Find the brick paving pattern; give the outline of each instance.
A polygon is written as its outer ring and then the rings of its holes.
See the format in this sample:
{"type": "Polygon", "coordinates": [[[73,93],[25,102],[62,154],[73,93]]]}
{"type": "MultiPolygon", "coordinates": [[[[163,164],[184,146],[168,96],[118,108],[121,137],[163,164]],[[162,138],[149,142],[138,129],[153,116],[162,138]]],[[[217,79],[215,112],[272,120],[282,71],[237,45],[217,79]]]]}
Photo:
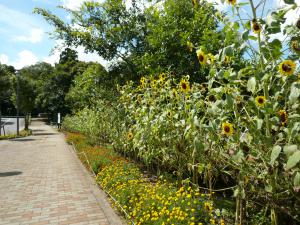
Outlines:
{"type": "Polygon", "coordinates": [[[34,135],[12,141],[0,141],[0,225],[31,224],[29,225],[56,224],[89,224],[106,225],[110,224],[115,225],[124,224],[121,220],[110,207],[103,193],[97,187],[70,147],[65,142],[63,135],[55,131],[50,127],[39,121],[34,121],[31,127],[34,135]]]}

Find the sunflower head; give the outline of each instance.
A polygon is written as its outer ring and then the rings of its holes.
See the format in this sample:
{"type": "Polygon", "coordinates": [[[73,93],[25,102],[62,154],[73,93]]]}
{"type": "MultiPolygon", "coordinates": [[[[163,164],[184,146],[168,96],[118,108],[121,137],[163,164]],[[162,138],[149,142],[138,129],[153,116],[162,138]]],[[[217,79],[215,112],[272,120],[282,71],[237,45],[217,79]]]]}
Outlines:
{"type": "Polygon", "coordinates": [[[183,78],[180,82],[180,90],[185,93],[186,93],[190,91],[190,86],[188,81],[184,79],[183,78]]]}
{"type": "Polygon", "coordinates": [[[132,132],[128,132],[127,134],[127,138],[128,140],[132,140],[133,136],[132,132]]]}
{"type": "Polygon", "coordinates": [[[258,108],[259,107],[263,107],[264,106],[266,102],[266,98],[263,96],[258,96],[255,98],[255,102],[258,108]]]}
{"type": "Polygon", "coordinates": [[[280,110],[278,113],[281,125],[283,126],[287,123],[288,117],[287,112],[284,110],[280,110]]]}
{"type": "Polygon", "coordinates": [[[261,25],[255,20],[253,20],[252,23],[252,29],[254,33],[259,34],[261,31],[261,25]]]}
{"type": "Polygon", "coordinates": [[[156,89],[157,85],[157,82],[154,78],[151,82],[151,87],[154,89],[156,89]]]}
{"type": "Polygon", "coordinates": [[[192,0],[192,2],[193,6],[197,6],[198,4],[198,0],[192,0]]]}
{"type": "Polygon", "coordinates": [[[172,112],[170,111],[167,112],[167,117],[170,118],[172,117],[172,112]]]}
{"type": "Polygon", "coordinates": [[[297,53],[299,53],[300,51],[300,46],[298,41],[296,40],[292,40],[291,43],[291,50],[297,53]]]}
{"type": "Polygon", "coordinates": [[[172,98],[177,99],[178,97],[178,93],[176,89],[173,89],[171,95],[172,98]]]}
{"type": "Polygon", "coordinates": [[[227,0],[227,3],[233,5],[235,5],[236,1],[237,0],[227,0]]]}
{"type": "Polygon", "coordinates": [[[228,122],[224,122],[223,124],[222,122],[222,133],[227,136],[227,137],[232,135],[234,131],[233,126],[232,124],[228,122]]]}
{"type": "Polygon", "coordinates": [[[207,57],[205,53],[201,50],[200,49],[196,51],[197,57],[201,65],[205,65],[207,62],[207,57]]]}
{"type": "Polygon", "coordinates": [[[292,75],[294,73],[296,66],[296,64],[291,60],[284,60],[284,61],[280,63],[279,68],[279,70],[280,74],[288,76],[288,75],[292,75]]]}

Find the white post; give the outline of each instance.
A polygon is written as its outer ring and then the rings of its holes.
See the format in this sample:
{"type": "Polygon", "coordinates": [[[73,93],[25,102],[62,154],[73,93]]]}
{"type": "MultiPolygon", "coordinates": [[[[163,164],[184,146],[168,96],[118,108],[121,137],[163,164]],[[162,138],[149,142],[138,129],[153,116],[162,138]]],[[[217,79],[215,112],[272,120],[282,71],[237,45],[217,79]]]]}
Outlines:
{"type": "Polygon", "coordinates": [[[61,115],[62,114],[58,113],[57,122],[58,129],[62,128],[61,127],[61,115]]]}

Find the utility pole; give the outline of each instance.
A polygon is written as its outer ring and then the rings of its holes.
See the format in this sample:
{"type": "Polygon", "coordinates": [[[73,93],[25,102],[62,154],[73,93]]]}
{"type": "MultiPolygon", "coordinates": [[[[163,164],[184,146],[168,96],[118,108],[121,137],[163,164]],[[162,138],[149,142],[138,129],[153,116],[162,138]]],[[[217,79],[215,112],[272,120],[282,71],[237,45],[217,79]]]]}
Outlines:
{"type": "Polygon", "coordinates": [[[16,95],[16,102],[17,118],[17,136],[19,136],[19,71],[16,71],[16,80],[17,84],[16,95]]]}

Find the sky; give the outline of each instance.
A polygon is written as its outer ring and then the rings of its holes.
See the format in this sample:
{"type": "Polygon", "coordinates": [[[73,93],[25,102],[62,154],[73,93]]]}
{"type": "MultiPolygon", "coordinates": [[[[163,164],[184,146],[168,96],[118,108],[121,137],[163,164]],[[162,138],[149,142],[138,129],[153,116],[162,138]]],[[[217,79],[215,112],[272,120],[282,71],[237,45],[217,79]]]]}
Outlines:
{"type": "MultiPolygon", "coordinates": [[[[78,9],[84,0],[0,0],[0,63],[14,66],[17,69],[21,69],[22,67],[34,64],[40,61],[44,61],[53,64],[59,61],[60,51],[57,50],[53,52],[51,51],[56,45],[61,43],[61,41],[51,39],[49,33],[53,31],[53,28],[39,15],[31,13],[35,7],[46,8],[62,19],[68,21],[69,17],[66,11],[65,11],[56,7],[61,5],[74,10],[78,9]]],[[[78,51],[79,60],[86,61],[93,61],[98,62],[107,67],[109,63],[94,53],[92,54],[84,54],[84,47],[73,48],[78,51]]],[[[282,0],[267,0],[266,8],[273,8],[284,5],[282,0]]],[[[221,0],[208,0],[208,1],[217,3],[217,9],[225,11],[230,11],[229,5],[225,3],[221,3],[221,0]]],[[[287,22],[290,23],[300,16],[300,12],[296,10],[288,14],[287,22]]],[[[296,0],[297,3],[300,7],[300,0],[296,0]]],[[[279,38],[283,38],[282,35],[278,35],[279,38]]],[[[246,17],[248,12],[244,11],[246,17]]],[[[254,2],[258,2],[258,0],[254,0],[254,2]]],[[[104,1],[102,0],[94,0],[97,1],[104,1]]]]}

